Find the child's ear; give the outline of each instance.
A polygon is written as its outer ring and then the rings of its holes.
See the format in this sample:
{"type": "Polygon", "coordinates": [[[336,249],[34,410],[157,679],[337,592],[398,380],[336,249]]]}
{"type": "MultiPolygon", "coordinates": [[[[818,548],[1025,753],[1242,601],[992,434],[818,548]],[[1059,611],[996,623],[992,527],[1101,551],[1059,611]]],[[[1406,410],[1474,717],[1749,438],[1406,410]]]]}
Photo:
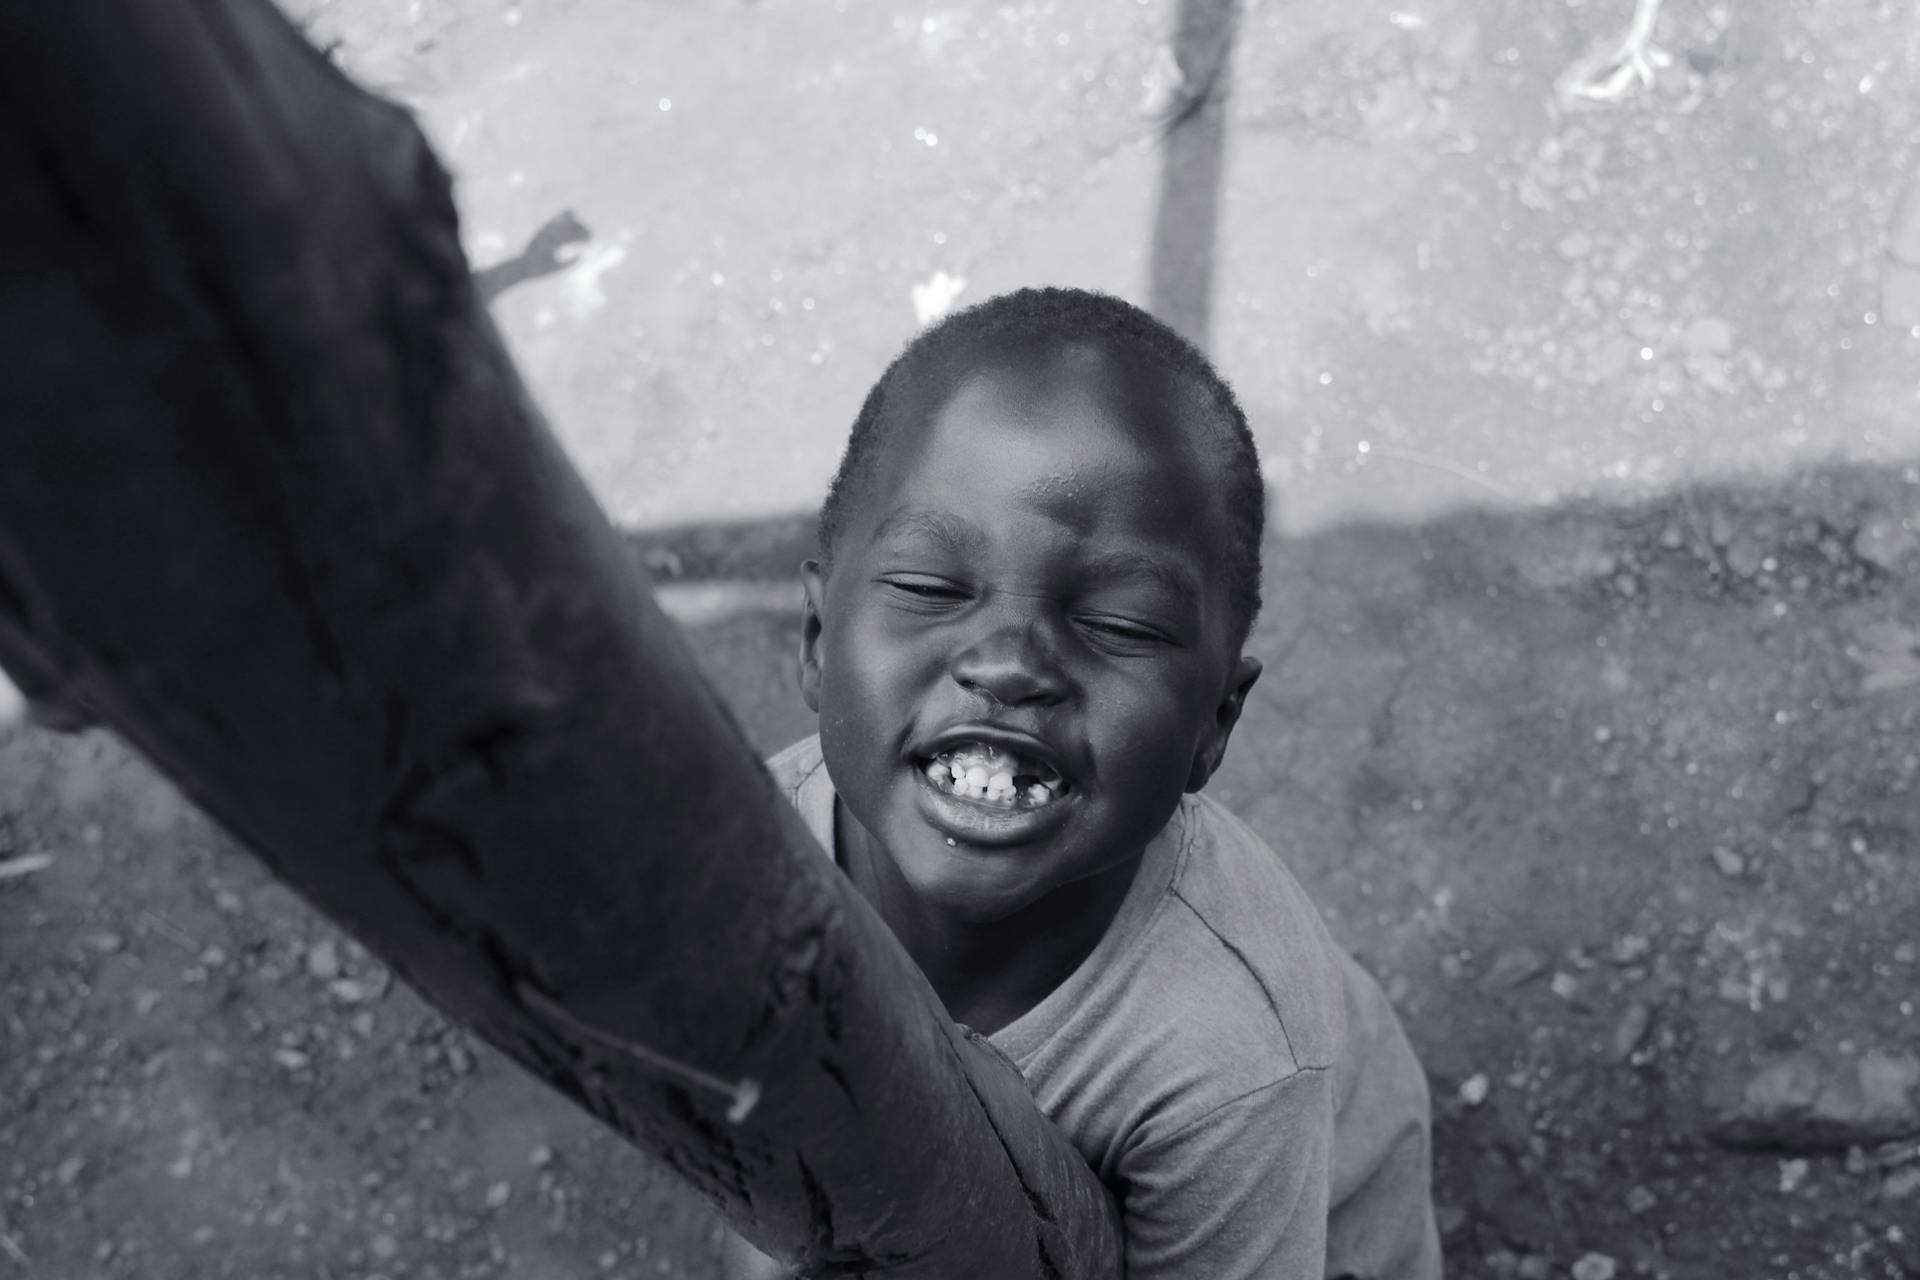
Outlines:
{"type": "Polygon", "coordinates": [[[800,691],[809,708],[817,713],[819,709],[820,666],[819,649],[824,603],[825,577],[818,561],[809,559],[800,567],[804,596],[798,675],[800,691]]]}
{"type": "Polygon", "coordinates": [[[1263,669],[1258,659],[1242,655],[1238,660],[1232,679],[1215,711],[1215,717],[1196,752],[1186,789],[1189,793],[1201,791],[1222,762],[1230,735],[1242,712],[1247,698],[1263,669]]]}

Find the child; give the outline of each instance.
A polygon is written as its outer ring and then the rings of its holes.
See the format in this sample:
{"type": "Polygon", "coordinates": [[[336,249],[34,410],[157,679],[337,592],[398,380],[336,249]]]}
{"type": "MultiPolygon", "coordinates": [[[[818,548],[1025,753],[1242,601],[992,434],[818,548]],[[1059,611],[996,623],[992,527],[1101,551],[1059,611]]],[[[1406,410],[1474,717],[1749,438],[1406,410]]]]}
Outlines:
{"type": "Polygon", "coordinates": [[[807,563],[800,683],[821,730],[772,760],[771,770],[856,887],[881,913],[957,1020],[987,1034],[1020,1067],[1039,1103],[1113,1190],[1123,1213],[1128,1280],[1438,1276],[1440,1263],[1429,1193],[1429,1109],[1424,1077],[1381,990],[1335,943],[1279,857],[1224,809],[1197,794],[1215,771],[1261,665],[1240,651],[1258,608],[1264,494],[1251,435],[1230,390],[1195,349],[1135,307],[1102,295],[1046,288],[1005,295],[953,316],[909,345],[866,399],[821,518],[820,560],[807,563]]]}

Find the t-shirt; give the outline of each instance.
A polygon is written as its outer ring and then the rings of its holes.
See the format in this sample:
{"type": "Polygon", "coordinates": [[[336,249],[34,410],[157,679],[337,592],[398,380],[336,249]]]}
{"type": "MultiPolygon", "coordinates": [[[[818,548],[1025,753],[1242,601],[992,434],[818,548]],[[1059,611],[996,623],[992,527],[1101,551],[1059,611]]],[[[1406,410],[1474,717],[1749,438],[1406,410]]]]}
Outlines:
{"type": "MultiPolygon", "coordinates": [[[[1041,1109],[1060,1127],[1115,1195],[1123,1214],[1127,1280],[1306,1280],[1323,1276],[1436,1280],[1442,1267],[1430,1193],[1430,1108],[1424,1073],[1379,985],[1333,941],[1305,893],[1273,850],[1220,804],[1190,794],[1148,848],[1114,920],[1079,968],[1033,1009],[989,1037],[1021,1070],[1041,1109]]],[[[835,850],[836,797],[815,737],[776,755],[768,767],[826,850],[835,850]]]]}

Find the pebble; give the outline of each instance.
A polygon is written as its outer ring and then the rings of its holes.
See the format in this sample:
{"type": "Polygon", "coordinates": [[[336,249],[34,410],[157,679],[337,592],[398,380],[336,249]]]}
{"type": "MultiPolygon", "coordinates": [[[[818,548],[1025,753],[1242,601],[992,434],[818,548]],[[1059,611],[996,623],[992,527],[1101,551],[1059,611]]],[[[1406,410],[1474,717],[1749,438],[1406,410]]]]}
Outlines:
{"type": "Polygon", "coordinates": [[[85,1160],[78,1156],[73,1156],[61,1162],[56,1171],[56,1181],[63,1186],[71,1186],[78,1178],[85,1166],[85,1160]]]}
{"type": "Polygon", "coordinates": [[[1501,993],[1517,987],[1535,977],[1545,969],[1545,961],[1541,954],[1527,947],[1515,947],[1502,950],[1479,981],[1481,989],[1489,993],[1501,993]]]}
{"type": "Polygon", "coordinates": [[[321,981],[331,981],[339,976],[341,967],[337,946],[331,939],[323,939],[309,947],[305,961],[309,976],[321,981]]]}
{"type": "Polygon", "coordinates": [[[511,1185],[505,1181],[499,1181],[490,1186],[485,1195],[485,1201],[488,1206],[496,1209],[505,1206],[510,1200],[512,1193],[511,1185]]]}
{"type": "Polygon", "coordinates": [[[1745,861],[1738,852],[1721,845],[1714,845],[1711,851],[1712,858],[1720,873],[1729,878],[1739,878],[1745,869],[1745,861]]]}
{"type": "Polygon", "coordinates": [[[1610,1051],[1614,1061],[1623,1061],[1629,1059],[1645,1037],[1651,1023],[1651,1009],[1644,1001],[1634,1000],[1627,1005],[1613,1031],[1610,1042],[1610,1051]]]}
{"type": "Polygon", "coordinates": [[[339,1003],[348,1005],[365,1003],[377,999],[380,994],[379,985],[366,981],[345,978],[332,980],[328,985],[329,994],[339,1003]]]}
{"type": "Polygon", "coordinates": [[[301,1051],[288,1048],[282,1048],[273,1052],[273,1060],[288,1071],[296,1071],[306,1068],[310,1062],[309,1055],[301,1051]]]}
{"type": "Polygon", "coordinates": [[[1611,946],[1611,955],[1617,965],[1630,965],[1645,957],[1651,949],[1650,941],[1645,936],[1634,934],[1627,934],[1616,939],[1611,946]]]}
{"type": "Polygon", "coordinates": [[[1637,1216],[1648,1212],[1658,1204],[1658,1197],[1651,1189],[1642,1184],[1637,1184],[1627,1192],[1626,1203],[1629,1212],[1637,1216]]]}
{"type": "Polygon", "coordinates": [[[1484,1103],[1490,1092],[1490,1080],[1484,1073],[1478,1073],[1461,1082],[1457,1094],[1466,1105],[1476,1107],[1484,1103]]]}
{"type": "Polygon", "coordinates": [[[1573,1265],[1571,1271],[1574,1280],[1613,1280],[1617,1267],[1613,1258],[1603,1253],[1590,1252],[1581,1256],[1573,1265]]]}
{"type": "Polygon", "coordinates": [[[1920,1055],[1869,1048],[1854,1057],[1839,1057],[1807,1048],[1773,1061],[1751,1077],[1730,1104],[1718,1107],[1711,1131],[1717,1140],[1730,1145],[1767,1147],[1788,1151],[1839,1151],[1850,1145],[1870,1145],[1920,1132],[1920,1055]]]}

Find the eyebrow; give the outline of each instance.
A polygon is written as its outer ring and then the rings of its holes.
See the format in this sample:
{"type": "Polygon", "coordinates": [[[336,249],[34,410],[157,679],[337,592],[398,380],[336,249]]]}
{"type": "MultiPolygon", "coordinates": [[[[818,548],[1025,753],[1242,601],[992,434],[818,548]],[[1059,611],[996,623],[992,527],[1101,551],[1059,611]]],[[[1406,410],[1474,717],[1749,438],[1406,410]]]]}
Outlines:
{"type": "MultiPolygon", "coordinates": [[[[986,539],[979,526],[953,512],[921,507],[905,507],[888,514],[876,528],[872,540],[879,544],[893,537],[922,536],[956,553],[967,554],[977,551],[986,539]]],[[[1081,566],[1089,576],[1150,581],[1175,597],[1177,603],[1188,609],[1197,609],[1200,593],[1196,582],[1183,568],[1140,552],[1116,550],[1089,554],[1081,566]]]]}
{"type": "Polygon", "coordinates": [[[1090,555],[1085,566],[1092,575],[1150,580],[1169,592],[1184,606],[1190,609],[1198,606],[1199,591],[1191,576],[1182,568],[1151,556],[1135,552],[1115,551],[1090,555]]]}
{"type": "Polygon", "coordinates": [[[873,542],[878,543],[897,536],[923,536],[957,551],[966,552],[976,549],[984,539],[982,532],[976,525],[955,513],[919,507],[905,507],[891,513],[874,529],[873,542]]]}

